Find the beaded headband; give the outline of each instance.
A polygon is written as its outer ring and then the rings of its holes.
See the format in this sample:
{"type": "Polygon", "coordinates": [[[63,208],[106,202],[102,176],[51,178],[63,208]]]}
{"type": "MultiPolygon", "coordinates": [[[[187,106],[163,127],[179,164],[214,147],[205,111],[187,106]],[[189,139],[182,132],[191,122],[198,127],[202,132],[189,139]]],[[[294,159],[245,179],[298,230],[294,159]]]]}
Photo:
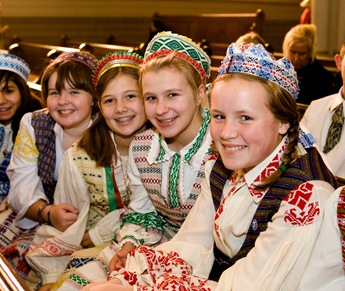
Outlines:
{"type": "Polygon", "coordinates": [[[23,79],[27,82],[29,77],[30,71],[29,64],[21,58],[11,54],[4,53],[0,53],[0,70],[4,70],[11,71],[17,74],[23,79]]]}
{"type": "Polygon", "coordinates": [[[143,63],[143,57],[136,53],[123,51],[115,52],[108,54],[99,61],[97,63],[92,73],[92,81],[95,88],[100,78],[104,73],[113,68],[118,67],[131,67],[137,69],[139,69],[140,64],[143,63]]]}
{"type": "Polygon", "coordinates": [[[255,45],[253,44],[240,45],[238,46],[233,43],[227,48],[227,53],[218,71],[218,76],[227,73],[241,73],[253,75],[273,82],[290,93],[292,97],[296,100],[298,96],[299,90],[297,75],[291,62],[286,58],[282,58],[277,60],[260,44],[255,45]]]}
{"type": "Polygon", "coordinates": [[[83,53],[84,52],[65,52],[61,54],[52,62],[55,63],[61,62],[67,60],[72,60],[83,64],[93,70],[93,69],[97,62],[97,59],[91,55],[83,53]]]}
{"type": "Polygon", "coordinates": [[[191,64],[198,72],[201,76],[205,85],[210,74],[210,67],[211,63],[210,59],[206,53],[195,43],[191,39],[181,35],[176,34],[169,32],[160,32],[154,36],[148,45],[144,57],[144,61],[146,62],[156,57],[167,55],[171,53],[171,52],[175,52],[175,55],[191,64]]]}

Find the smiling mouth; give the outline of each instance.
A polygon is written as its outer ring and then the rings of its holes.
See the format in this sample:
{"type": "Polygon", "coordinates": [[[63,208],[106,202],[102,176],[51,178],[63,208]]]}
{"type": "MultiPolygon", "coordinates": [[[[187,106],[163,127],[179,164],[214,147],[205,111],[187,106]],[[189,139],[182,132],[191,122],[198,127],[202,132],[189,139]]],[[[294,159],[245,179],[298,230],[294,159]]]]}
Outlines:
{"type": "Polygon", "coordinates": [[[233,146],[234,147],[225,146],[226,150],[236,152],[234,151],[238,151],[243,149],[247,146],[235,146],[237,147],[233,146]]]}
{"type": "Polygon", "coordinates": [[[116,118],[115,121],[120,122],[126,122],[133,119],[134,118],[133,114],[132,116],[129,116],[120,118],[116,118]]]}
{"type": "Polygon", "coordinates": [[[5,112],[9,111],[11,107],[6,107],[8,108],[0,108],[0,112],[5,112]]]}
{"type": "Polygon", "coordinates": [[[62,114],[68,114],[74,111],[75,110],[70,109],[67,109],[63,110],[59,110],[58,112],[62,114]]]}
{"type": "Polygon", "coordinates": [[[166,119],[162,120],[163,119],[157,119],[159,123],[163,124],[167,124],[177,119],[177,117],[173,117],[173,118],[166,119]]]}

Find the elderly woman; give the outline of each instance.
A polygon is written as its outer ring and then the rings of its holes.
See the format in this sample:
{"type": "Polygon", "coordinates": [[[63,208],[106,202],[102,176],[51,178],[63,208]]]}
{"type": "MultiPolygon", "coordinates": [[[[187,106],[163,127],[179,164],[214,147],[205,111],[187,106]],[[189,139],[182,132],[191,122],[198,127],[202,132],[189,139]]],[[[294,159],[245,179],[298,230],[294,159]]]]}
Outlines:
{"type": "Polygon", "coordinates": [[[314,100],[335,93],[333,87],[334,75],[324,68],[316,58],[316,33],[317,33],[315,25],[311,24],[299,24],[290,29],[285,36],[283,44],[283,56],[289,59],[292,63],[297,73],[300,88],[300,92],[298,98],[298,103],[309,104],[314,100]]]}

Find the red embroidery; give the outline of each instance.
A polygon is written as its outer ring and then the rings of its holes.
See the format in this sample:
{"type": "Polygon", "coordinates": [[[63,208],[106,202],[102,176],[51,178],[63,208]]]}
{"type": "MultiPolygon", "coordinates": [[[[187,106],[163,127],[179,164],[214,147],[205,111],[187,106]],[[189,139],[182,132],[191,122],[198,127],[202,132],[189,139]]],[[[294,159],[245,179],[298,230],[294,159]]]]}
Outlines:
{"type": "Polygon", "coordinates": [[[313,185],[307,182],[306,182],[293,191],[284,199],[291,207],[290,209],[285,211],[285,215],[284,220],[285,222],[289,222],[293,225],[305,225],[313,223],[316,217],[320,215],[320,211],[319,202],[317,201],[312,202],[310,199],[312,197],[312,193],[313,185]]]}

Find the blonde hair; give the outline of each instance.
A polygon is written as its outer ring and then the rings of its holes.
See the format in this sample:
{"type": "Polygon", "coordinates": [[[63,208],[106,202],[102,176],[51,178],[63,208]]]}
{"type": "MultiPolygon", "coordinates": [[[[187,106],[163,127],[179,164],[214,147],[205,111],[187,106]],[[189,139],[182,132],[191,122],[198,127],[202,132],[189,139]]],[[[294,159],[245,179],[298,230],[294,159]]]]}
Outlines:
{"type": "MultiPolygon", "coordinates": [[[[183,73],[192,89],[195,94],[201,85],[203,85],[203,81],[198,71],[188,62],[175,55],[175,51],[171,53],[163,56],[157,57],[147,62],[144,62],[140,67],[140,74],[139,83],[142,92],[142,76],[144,72],[151,71],[157,71],[164,68],[171,68],[175,69],[180,72],[183,73]]],[[[204,98],[203,102],[207,102],[206,98],[204,98]]]]}
{"type": "Polygon", "coordinates": [[[284,58],[285,56],[286,58],[291,47],[291,46],[297,42],[302,42],[306,44],[308,48],[308,52],[312,62],[313,61],[314,61],[316,57],[317,50],[316,49],[317,45],[316,40],[316,36],[317,30],[315,25],[313,24],[298,24],[289,30],[285,36],[283,43],[283,48],[282,46],[284,58]]]}

